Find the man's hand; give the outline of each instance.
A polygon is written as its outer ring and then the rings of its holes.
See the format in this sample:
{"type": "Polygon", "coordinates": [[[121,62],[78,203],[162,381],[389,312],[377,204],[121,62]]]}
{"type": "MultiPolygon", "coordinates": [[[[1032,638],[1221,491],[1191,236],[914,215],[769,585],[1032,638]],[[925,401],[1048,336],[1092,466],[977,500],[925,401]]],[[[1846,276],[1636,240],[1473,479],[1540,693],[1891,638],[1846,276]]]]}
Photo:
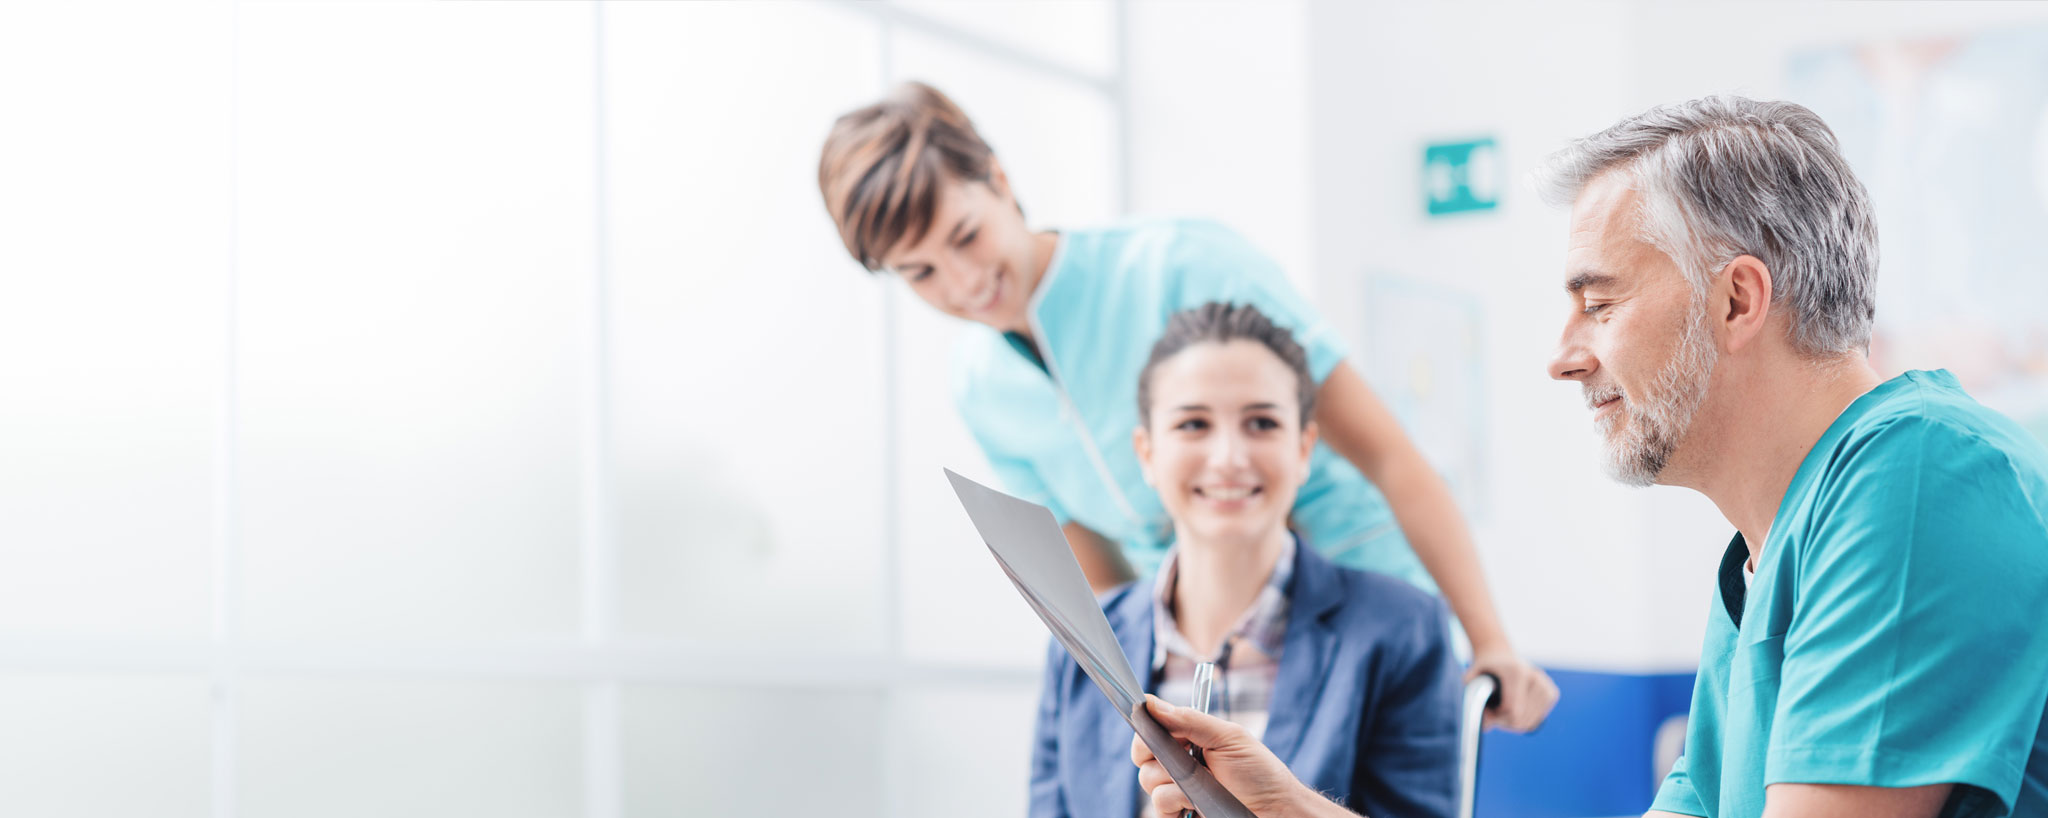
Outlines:
{"type": "MultiPolygon", "coordinates": [[[[1259,818],[1288,818],[1318,816],[1357,817],[1310,790],[1298,780],[1274,754],[1239,725],[1183,707],[1174,707],[1148,694],[1146,705],[1154,717],[1167,732],[1202,749],[1205,763],[1217,780],[1259,818]]],[[[1148,815],[1173,818],[1194,807],[1141,738],[1133,737],[1132,758],[1139,768],[1139,784],[1149,795],[1148,815]]]]}
{"type": "Polygon", "coordinates": [[[1500,704],[1486,712],[1485,723],[1487,727],[1499,727],[1515,732],[1530,732],[1543,722],[1559,698],[1558,688],[1546,673],[1511,651],[1485,651],[1476,653],[1464,678],[1467,682],[1483,673],[1492,673],[1500,682],[1500,704]]]}

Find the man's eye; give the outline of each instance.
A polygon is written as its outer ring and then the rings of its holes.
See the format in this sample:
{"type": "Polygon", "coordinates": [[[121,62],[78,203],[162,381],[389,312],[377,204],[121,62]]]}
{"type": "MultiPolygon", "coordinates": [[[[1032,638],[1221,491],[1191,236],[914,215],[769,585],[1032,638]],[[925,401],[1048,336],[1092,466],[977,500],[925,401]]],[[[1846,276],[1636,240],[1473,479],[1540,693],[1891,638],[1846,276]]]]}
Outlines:
{"type": "Polygon", "coordinates": [[[1582,314],[1588,315],[1592,315],[1606,308],[1608,304],[1589,304],[1582,310],[1582,314]]]}

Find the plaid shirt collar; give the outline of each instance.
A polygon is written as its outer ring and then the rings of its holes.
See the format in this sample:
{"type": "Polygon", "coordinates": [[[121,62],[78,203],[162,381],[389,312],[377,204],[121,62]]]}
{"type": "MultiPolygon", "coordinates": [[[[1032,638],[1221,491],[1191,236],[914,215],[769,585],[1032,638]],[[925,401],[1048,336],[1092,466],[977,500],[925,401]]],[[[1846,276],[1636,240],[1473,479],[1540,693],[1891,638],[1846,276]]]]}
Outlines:
{"type": "MultiPolygon", "coordinates": [[[[1223,641],[1244,640],[1265,655],[1276,659],[1281,655],[1289,609],[1287,590],[1293,572],[1298,538],[1290,534],[1266,584],[1248,610],[1241,617],[1223,641]]],[[[1177,545],[1164,556],[1155,579],[1152,599],[1154,630],[1154,648],[1151,665],[1154,673],[1164,667],[1169,652],[1198,661],[1213,661],[1216,657],[1203,657],[1194,650],[1180,631],[1172,613],[1173,592],[1177,573],[1177,545]]]]}

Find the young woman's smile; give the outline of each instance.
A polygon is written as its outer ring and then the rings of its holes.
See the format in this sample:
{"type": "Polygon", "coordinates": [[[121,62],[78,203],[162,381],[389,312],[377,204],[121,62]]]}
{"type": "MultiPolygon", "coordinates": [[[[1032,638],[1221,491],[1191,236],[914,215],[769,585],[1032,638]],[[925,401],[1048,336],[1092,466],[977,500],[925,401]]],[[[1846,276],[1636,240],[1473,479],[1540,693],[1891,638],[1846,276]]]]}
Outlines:
{"type": "Polygon", "coordinates": [[[1222,545],[1254,544],[1284,532],[1286,518],[1306,473],[1314,435],[1303,428],[1296,375],[1272,352],[1254,341],[1199,342],[1160,363],[1150,374],[1152,408],[1136,438],[1141,461],[1175,524],[1177,541],[1222,545]]]}

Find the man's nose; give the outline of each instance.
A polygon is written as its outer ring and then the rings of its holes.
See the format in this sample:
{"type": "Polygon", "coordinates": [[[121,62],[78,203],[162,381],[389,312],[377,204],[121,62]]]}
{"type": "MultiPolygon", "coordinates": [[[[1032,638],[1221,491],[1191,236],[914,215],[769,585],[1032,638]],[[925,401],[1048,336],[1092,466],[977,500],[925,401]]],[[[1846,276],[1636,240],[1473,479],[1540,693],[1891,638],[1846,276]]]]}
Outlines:
{"type": "Polygon", "coordinates": [[[1590,377],[1597,367],[1597,362],[1575,326],[1568,325],[1562,336],[1548,368],[1550,377],[1557,380],[1582,381],[1590,377]]]}

